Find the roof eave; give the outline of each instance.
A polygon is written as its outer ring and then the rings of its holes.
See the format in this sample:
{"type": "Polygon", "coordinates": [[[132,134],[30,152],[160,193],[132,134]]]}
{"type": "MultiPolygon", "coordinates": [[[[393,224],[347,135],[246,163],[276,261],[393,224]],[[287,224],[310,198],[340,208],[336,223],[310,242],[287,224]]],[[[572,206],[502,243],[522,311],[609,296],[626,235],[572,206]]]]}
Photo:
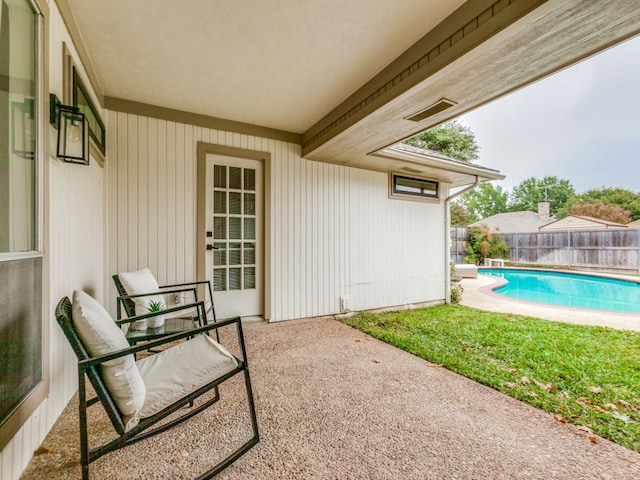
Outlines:
{"type": "Polygon", "coordinates": [[[469,184],[474,182],[477,176],[481,182],[496,180],[503,180],[506,176],[497,170],[468,163],[453,159],[441,158],[429,155],[425,149],[421,152],[404,150],[393,145],[373,153],[372,155],[398,160],[403,162],[437,169],[441,171],[461,175],[469,176],[469,178],[461,181],[450,184],[453,188],[469,184]]]}

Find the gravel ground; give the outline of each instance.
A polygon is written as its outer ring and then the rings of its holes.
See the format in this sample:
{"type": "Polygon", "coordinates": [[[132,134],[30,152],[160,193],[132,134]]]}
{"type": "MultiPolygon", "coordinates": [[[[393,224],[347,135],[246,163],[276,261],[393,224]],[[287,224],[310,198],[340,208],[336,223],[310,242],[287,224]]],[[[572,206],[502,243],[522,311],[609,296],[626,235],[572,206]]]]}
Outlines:
{"type": "MultiPolygon", "coordinates": [[[[491,389],[369,337],[334,320],[328,318],[285,322],[280,324],[249,323],[245,330],[261,438],[260,443],[218,476],[222,479],[607,479],[640,479],[640,455],[598,437],[594,444],[587,433],[572,425],[556,422],[552,416],[491,389]]],[[[192,478],[216,463],[222,451],[229,451],[249,435],[246,404],[242,402],[242,378],[221,389],[220,403],[169,432],[101,458],[90,466],[91,479],[173,479],[192,478]]],[[[21,479],[80,479],[77,422],[77,400],[71,401],[36,455],[21,479]]],[[[97,407],[93,407],[91,423],[103,439],[110,426],[97,407]]]]}

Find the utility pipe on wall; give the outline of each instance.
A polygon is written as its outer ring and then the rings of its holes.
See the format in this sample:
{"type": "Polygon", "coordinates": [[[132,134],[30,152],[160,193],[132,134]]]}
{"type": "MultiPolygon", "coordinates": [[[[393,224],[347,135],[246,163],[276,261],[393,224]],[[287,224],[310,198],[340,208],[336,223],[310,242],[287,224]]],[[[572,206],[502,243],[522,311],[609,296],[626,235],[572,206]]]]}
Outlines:
{"type": "Polygon", "coordinates": [[[450,224],[451,220],[450,215],[450,206],[451,200],[473,189],[479,185],[481,181],[479,176],[476,175],[474,183],[453,194],[449,195],[444,201],[445,215],[445,300],[446,304],[451,304],[451,290],[450,283],[451,279],[450,264],[450,245],[451,241],[450,230],[450,224]]]}

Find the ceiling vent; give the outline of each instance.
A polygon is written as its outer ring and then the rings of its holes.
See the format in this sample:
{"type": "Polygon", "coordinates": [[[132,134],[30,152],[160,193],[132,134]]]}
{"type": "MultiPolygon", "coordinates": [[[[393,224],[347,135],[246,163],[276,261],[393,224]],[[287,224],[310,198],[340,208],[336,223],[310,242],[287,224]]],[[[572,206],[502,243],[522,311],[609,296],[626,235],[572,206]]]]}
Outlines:
{"type": "Polygon", "coordinates": [[[441,112],[453,106],[458,105],[454,102],[443,98],[434,104],[408,117],[405,117],[406,120],[417,122],[441,112]]]}

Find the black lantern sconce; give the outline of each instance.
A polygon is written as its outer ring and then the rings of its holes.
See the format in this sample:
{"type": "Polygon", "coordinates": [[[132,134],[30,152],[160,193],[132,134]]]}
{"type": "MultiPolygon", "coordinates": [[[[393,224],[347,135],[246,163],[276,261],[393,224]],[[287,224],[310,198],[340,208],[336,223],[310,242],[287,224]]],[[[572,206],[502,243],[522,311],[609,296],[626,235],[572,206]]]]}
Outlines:
{"type": "Polygon", "coordinates": [[[85,165],[89,165],[89,133],[85,115],[81,113],[78,107],[63,105],[54,94],[50,94],[50,122],[58,131],[56,156],[65,162],[85,165]]]}

